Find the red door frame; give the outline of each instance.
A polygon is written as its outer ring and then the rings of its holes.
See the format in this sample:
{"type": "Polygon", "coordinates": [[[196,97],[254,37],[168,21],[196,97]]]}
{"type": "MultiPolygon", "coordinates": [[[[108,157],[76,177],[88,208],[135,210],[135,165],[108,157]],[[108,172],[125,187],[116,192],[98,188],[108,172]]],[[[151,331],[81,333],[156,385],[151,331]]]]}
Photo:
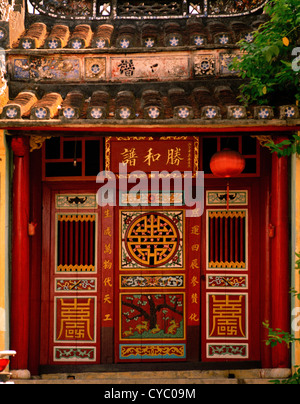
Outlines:
{"type": "MultiPolygon", "coordinates": [[[[284,158],[280,161],[274,155],[272,168],[273,176],[273,185],[270,184],[270,165],[264,161],[269,159],[269,153],[265,150],[262,154],[261,162],[262,166],[265,165],[265,170],[261,173],[260,184],[261,184],[260,191],[262,203],[259,208],[261,209],[261,229],[263,233],[261,237],[261,250],[266,252],[261,257],[261,268],[264,268],[261,274],[261,318],[266,319],[271,318],[272,301],[277,303],[277,295],[272,292],[272,285],[278,285],[284,304],[277,310],[278,305],[273,304],[273,317],[280,326],[287,326],[289,330],[289,320],[289,301],[288,282],[289,278],[288,259],[288,248],[286,244],[288,232],[286,228],[279,232],[281,238],[285,241],[281,249],[284,264],[284,269],[276,260],[276,253],[280,252],[278,246],[280,242],[278,238],[275,243],[269,232],[269,225],[273,225],[279,224],[285,221],[287,224],[288,206],[288,192],[284,192],[288,183],[288,177],[287,162],[284,158]],[[271,220],[270,213],[271,206],[274,219],[271,220]],[[272,199],[272,192],[277,187],[277,197],[274,191],[272,199]],[[276,271],[273,271],[273,265],[276,265],[276,271]],[[277,218],[274,217],[277,211],[277,218]],[[272,275],[271,272],[271,263],[272,265],[272,275]],[[285,200],[279,201],[280,198],[285,200]]],[[[262,367],[289,366],[289,355],[285,347],[281,348],[283,353],[282,359],[278,362],[278,354],[275,350],[271,350],[265,346],[263,339],[265,339],[265,330],[261,330],[261,339],[260,343],[262,356],[262,367]]],[[[29,363],[35,363],[29,367],[34,371],[37,367],[37,345],[33,346],[33,341],[37,341],[38,327],[37,328],[38,319],[34,319],[35,326],[30,329],[30,333],[29,344],[31,357],[29,359],[29,363]]],[[[38,304],[38,290],[41,289],[42,298],[41,301],[41,314],[47,312],[48,301],[45,298],[44,282],[40,285],[38,279],[33,277],[33,282],[35,286],[34,293],[31,293],[31,300],[32,304],[38,304]]],[[[49,184],[44,187],[44,198],[43,225],[48,229],[50,224],[48,214],[50,209],[49,204],[50,199],[47,200],[47,193],[49,193],[49,187],[54,186],[49,184]]],[[[42,254],[43,268],[49,259],[49,251],[44,245],[42,248],[42,254]]],[[[31,271],[32,275],[39,270],[39,263],[35,260],[31,271]]],[[[43,238],[47,245],[51,236],[49,232],[43,232],[43,238]]],[[[113,332],[112,328],[107,332],[106,341],[109,343],[112,339],[113,332]]],[[[47,329],[46,328],[41,332],[40,340],[48,339],[47,329]]],[[[45,356],[42,352],[40,363],[45,364],[45,356]]],[[[22,351],[19,351],[18,355],[23,356],[22,351]]],[[[36,183],[33,189],[39,188],[36,183]]],[[[12,281],[13,283],[15,274],[13,272],[12,281]]],[[[107,363],[112,363],[112,360],[108,359],[107,363]]],[[[33,200],[34,191],[30,196],[33,200]]],[[[36,313],[38,310],[31,308],[36,313]]],[[[36,205],[35,209],[40,209],[36,205]]]]}

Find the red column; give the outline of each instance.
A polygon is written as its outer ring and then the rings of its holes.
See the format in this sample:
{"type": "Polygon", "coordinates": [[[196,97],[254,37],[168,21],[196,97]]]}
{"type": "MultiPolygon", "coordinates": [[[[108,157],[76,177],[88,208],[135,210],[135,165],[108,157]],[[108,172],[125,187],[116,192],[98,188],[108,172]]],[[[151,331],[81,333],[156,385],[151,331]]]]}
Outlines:
{"type": "MultiPolygon", "coordinates": [[[[289,292],[290,286],[289,255],[289,220],[288,213],[289,209],[288,178],[288,161],[285,157],[279,158],[275,152],[272,156],[272,178],[271,201],[271,222],[275,227],[275,234],[271,244],[271,311],[272,315],[270,327],[274,329],[279,328],[284,331],[290,331],[290,296],[289,292]]],[[[272,368],[281,367],[289,367],[289,350],[285,344],[280,344],[272,350],[272,368]]]]}
{"type": "Polygon", "coordinates": [[[29,154],[28,139],[21,137],[14,137],[12,140],[12,148],[14,155],[13,189],[12,206],[12,268],[11,291],[11,338],[10,345],[12,349],[17,351],[17,355],[12,361],[12,368],[17,369],[28,369],[28,363],[29,322],[29,294],[30,286],[29,263],[29,239],[28,234],[29,212],[29,154]]]}

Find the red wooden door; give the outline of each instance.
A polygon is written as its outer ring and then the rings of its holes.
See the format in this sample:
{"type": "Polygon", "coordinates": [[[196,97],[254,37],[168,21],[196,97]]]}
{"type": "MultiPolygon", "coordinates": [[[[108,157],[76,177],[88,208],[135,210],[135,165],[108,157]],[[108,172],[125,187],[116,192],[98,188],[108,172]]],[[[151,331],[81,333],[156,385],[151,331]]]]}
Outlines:
{"type": "MultiPolygon", "coordinates": [[[[259,181],[247,179],[247,187],[238,180],[231,180],[230,209],[226,210],[224,182],[214,180],[206,180],[205,211],[201,217],[187,215],[186,209],[173,203],[168,206],[138,207],[100,208],[96,203],[96,190],[81,186],[80,192],[69,187],[46,186],[44,190],[44,208],[42,302],[41,364],[90,364],[120,362],[167,361],[259,361],[261,340],[260,333],[260,283],[261,239],[259,181]]],[[[150,199],[162,197],[152,193],[150,199]]]]}
{"type": "Polygon", "coordinates": [[[259,189],[255,180],[248,180],[248,186],[242,186],[239,180],[231,181],[230,202],[229,210],[226,209],[226,192],[222,188],[214,185],[210,187],[207,180],[206,197],[206,207],[203,219],[203,231],[206,235],[206,242],[202,250],[202,309],[201,331],[202,336],[201,355],[202,361],[260,361],[260,331],[261,327],[260,310],[260,238],[265,236],[261,232],[260,222],[259,189]]]}
{"type": "Polygon", "coordinates": [[[95,192],[87,191],[78,192],[71,189],[59,189],[45,187],[43,257],[42,320],[41,359],[43,364],[91,364],[100,363],[100,325],[101,295],[99,285],[101,281],[100,258],[100,240],[101,212],[96,202],[95,192]]]}

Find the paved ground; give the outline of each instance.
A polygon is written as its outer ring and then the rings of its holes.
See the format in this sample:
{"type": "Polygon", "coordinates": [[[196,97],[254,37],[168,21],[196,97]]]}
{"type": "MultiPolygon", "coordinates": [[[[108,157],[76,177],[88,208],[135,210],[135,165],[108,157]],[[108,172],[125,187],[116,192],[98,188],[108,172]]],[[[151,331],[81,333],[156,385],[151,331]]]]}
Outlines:
{"type": "Polygon", "coordinates": [[[13,374],[15,377],[11,380],[16,384],[91,384],[114,385],[143,384],[142,385],[185,385],[194,384],[192,385],[204,384],[270,384],[270,380],[281,379],[288,377],[290,373],[290,369],[255,369],[253,370],[207,371],[196,370],[190,371],[168,371],[146,372],[114,372],[92,373],[52,374],[42,375],[38,377],[33,377],[28,380],[18,379],[18,374],[13,374]]]}

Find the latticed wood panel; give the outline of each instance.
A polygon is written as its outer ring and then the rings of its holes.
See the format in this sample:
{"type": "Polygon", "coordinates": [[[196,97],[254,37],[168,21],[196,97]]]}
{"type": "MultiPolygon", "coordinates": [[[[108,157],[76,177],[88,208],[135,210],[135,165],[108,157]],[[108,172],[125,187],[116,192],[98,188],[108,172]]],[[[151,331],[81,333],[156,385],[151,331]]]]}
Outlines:
{"type": "Polygon", "coordinates": [[[140,16],[149,15],[153,16],[164,15],[178,15],[182,14],[182,1],[166,1],[162,2],[144,1],[136,0],[134,1],[118,1],[118,15],[123,16],[138,15],[136,16],[142,15],[140,16]]]}
{"type": "Polygon", "coordinates": [[[70,215],[62,214],[57,216],[57,272],[71,272],[82,271],[91,272],[95,272],[95,238],[96,234],[95,232],[96,216],[92,214],[72,214],[70,215]]]}
{"type": "Polygon", "coordinates": [[[226,211],[214,210],[210,210],[208,213],[208,223],[207,227],[208,235],[208,268],[238,268],[245,269],[247,264],[246,232],[247,228],[247,211],[245,210],[226,211]]]}

